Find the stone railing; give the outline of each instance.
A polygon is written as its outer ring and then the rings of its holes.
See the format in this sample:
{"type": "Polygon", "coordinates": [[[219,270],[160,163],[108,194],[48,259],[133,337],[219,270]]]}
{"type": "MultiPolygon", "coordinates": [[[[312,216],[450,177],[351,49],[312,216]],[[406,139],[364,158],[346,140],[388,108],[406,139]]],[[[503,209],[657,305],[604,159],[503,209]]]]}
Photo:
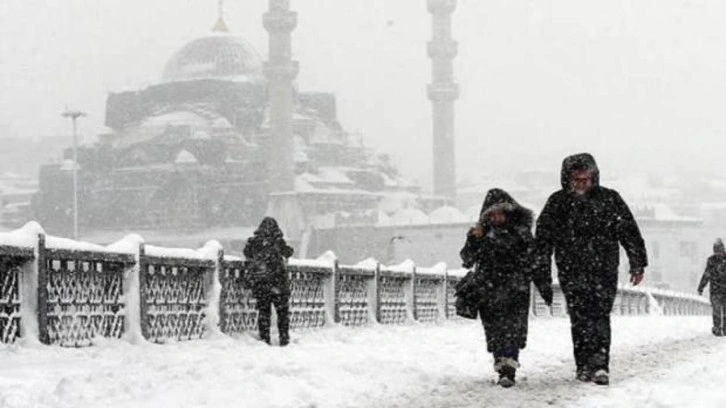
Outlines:
{"type": "MultiPolygon", "coordinates": [[[[711,305],[706,299],[700,296],[646,287],[626,287],[622,286],[618,288],[612,311],[613,315],[648,315],[652,314],[667,315],[709,315],[711,311],[711,305]]],[[[532,290],[531,314],[535,316],[544,316],[548,315],[563,316],[567,315],[566,305],[564,295],[559,285],[555,283],[553,287],[554,296],[551,310],[546,306],[536,290],[532,290]]]]}
{"type": "MultiPolygon", "coordinates": [[[[226,255],[217,241],[211,241],[200,250],[164,248],[146,245],[141,237],[133,235],[107,247],[48,236],[37,223],[30,223],[20,230],[0,234],[0,343],[11,343],[20,337],[29,342],[78,347],[92,344],[95,338],[124,338],[132,342],[146,340],[160,343],[201,338],[212,333],[238,334],[256,330],[257,318],[256,303],[246,278],[243,259],[226,255]]],[[[338,324],[348,326],[382,325],[440,321],[456,317],[454,306],[454,287],[467,270],[448,270],[443,263],[430,268],[418,267],[409,261],[393,266],[386,266],[370,259],[354,265],[341,265],[331,252],[316,260],[290,260],[287,268],[291,284],[291,325],[292,329],[313,328],[338,324]]],[[[635,315],[659,313],[667,315],[710,314],[710,304],[702,297],[648,289],[620,288],[614,307],[614,314],[635,315]]],[[[548,315],[562,316],[566,314],[562,292],[556,284],[553,308],[547,308],[533,290],[531,312],[533,316],[548,315]]]]}

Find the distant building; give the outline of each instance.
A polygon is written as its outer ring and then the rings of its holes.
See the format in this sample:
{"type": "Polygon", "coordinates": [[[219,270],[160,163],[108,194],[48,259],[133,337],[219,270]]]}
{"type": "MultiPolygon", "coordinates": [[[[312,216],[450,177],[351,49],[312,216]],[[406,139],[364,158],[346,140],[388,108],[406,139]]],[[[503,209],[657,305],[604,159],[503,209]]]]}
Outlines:
{"type": "MultiPolygon", "coordinates": [[[[192,41],[175,53],[167,63],[159,83],[142,90],[113,93],[108,96],[105,122],[110,131],[98,136],[98,142],[78,150],[80,235],[97,234],[101,231],[199,231],[212,228],[256,225],[267,210],[271,189],[270,159],[280,147],[271,142],[270,104],[261,56],[244,38],[227,32],[224,24],[215,26],[218,31],[192,41]]],[[[337,118],[336,98],[332,93],[295,91],[293,122],[293,158],[295,194],[303,211],[304,225],[310,225],[345,216],[347,222],[376,222],[378,204],[389,193],[401,192],[420,193],[420,188],[402,180],[388,157],[371,151],[344,130],[337,118]]],[[[72,228],[72,155],[66,154],[66,163],[45,165],[40,169],[39,190],[34,202],[35,217],[51,233],[67,235],[72,228]]],[[[446,200],[420,197],[418,201],[427,209],[440,205],[446,200]]]]}

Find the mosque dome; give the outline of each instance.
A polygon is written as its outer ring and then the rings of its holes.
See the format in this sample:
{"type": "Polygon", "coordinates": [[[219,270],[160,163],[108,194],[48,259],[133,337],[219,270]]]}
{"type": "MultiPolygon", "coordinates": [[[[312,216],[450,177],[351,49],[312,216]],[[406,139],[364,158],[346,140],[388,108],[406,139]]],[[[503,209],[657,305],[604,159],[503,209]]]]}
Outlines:
{"type": "Polygon", "coordinates": [[[264,79],[262,58],[255,48],[241,36],[225,33],[214,33],[214,34],[193,40],[176,52],[166,64],[162,77],[162,82],[172,82],[205,79],[219,79],[244,82],[251,81],[260,81],[264,79]]]}

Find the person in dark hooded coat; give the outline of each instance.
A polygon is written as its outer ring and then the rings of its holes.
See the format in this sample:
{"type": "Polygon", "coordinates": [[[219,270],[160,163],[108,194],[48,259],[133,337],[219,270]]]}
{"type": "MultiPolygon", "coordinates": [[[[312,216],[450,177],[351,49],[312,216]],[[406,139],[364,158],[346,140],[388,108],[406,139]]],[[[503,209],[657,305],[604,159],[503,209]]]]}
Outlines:
{"type": "Polygon", "coordinates": [[[500,189],[493,189],[488,191],[481,210],[479,223],[468,232],[466,243],[460,253],[464,267],[469,268],[476,265],[472,280],[479,293],[479,314],[484,328],[488,352],[493,353],[495,363],[494,368],[500,374],[499,384],[505,387],[514,385],[516,369],[519,365],[519,351],[526,347],[530,298],[530,283],[534,282],[547,305],[551,305],[552,301],[551,276],[547,274],[532,276],[538,270],[534,268],[532,227],[533,216],[531,211],[521,206],[507,193],[500,189]]]}
{"type": "Polygon", "coordinates": [[[291,257],[294,249],[286,244],[283,234],[275,219],[271,217],[265,217],[251,238],[249,238],[243,252],[248,261],[248,265],[255,270],[247,272],[254,276],[253,283],[253,295],[256,299],[258,311],[258,327],[260,339],[270,344],[270,330],[271,310],[273,303],[277,314],[280,346],[286,346],[289,342],[289,311],[290,289],[289,279],[285,267],[287,258],[291,257]]]}
{"type": "Polygon", "coordinates": [[[641,282],[645,268],[648,264],[645,245],[637,224],[629,208],[618,193],[599,184],[599,170],[594,158],[589,154],[583,153],[564,158],[561,173],[561,189],[550,196],[537,221],[536,236],[539,267],[550,274],[553,251],[558,271],[559,282],[564,293],[571,322],[571,330],[578,380],[605,385],[609,384],[609,354],[611,339],[610,314],[616,297],[619,261],[619,244],[624,248],[629,260],[631,282],[635,285],[641,282]]]}
{"type": "Polygon", "coordinates": [[[707,265],[698,287],[698,294],[701,295],[706,286],[710,283],[710,298],[712,306],[713,322],[712,333],[716,336],[722,336],[726,335],[726,248],[721,239],[717,239],[713,246],[713,250],[714,254],[709,257],[707,261],[707,265]]]}

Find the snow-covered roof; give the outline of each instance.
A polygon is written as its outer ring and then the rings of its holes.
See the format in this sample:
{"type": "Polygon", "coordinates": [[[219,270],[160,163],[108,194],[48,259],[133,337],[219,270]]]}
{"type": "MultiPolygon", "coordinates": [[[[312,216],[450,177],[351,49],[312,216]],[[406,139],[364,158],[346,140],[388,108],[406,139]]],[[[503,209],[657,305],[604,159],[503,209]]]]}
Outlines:
{"type": "Polygon", "coordinates": [[[458,223],[469,222],[470,218],[468,217],[455,207],[447,206],[443,206],[436,209],[429,214],[430,222],[432,223],[439,224],[458,223]]]}
{"type": "Polygon", "coordinates": [[[413,225],[430,224],[430,218],[423,211],[413,208],[405,208],[399,210],[393,214],[390,218],[390,225],[413,225]]]}
{"type": "Polygon", "coordinates": [[[379,209],[388,214],[392,214],[402,209],[415,206],[418,197],[416,194],[409,192],[402,191],[400,192],[396,192],[384,193],[380,202],[379,203],[379,209]]]}
{"type": "Polygon", "coordinates": [[[197,159],[196,158],[193,154],[188,151],[184,149],[182,149],[178,154],[174,161],[175,164],[194,164],[198,163],[197,159]]]}
{"type": "Polygon", "coordinates": [[[319,167],[317,177],[323,182],[333,184],[354,184],[354,182],[346,175],[344,171],[338,168],[334,167],[319,167]]]}

